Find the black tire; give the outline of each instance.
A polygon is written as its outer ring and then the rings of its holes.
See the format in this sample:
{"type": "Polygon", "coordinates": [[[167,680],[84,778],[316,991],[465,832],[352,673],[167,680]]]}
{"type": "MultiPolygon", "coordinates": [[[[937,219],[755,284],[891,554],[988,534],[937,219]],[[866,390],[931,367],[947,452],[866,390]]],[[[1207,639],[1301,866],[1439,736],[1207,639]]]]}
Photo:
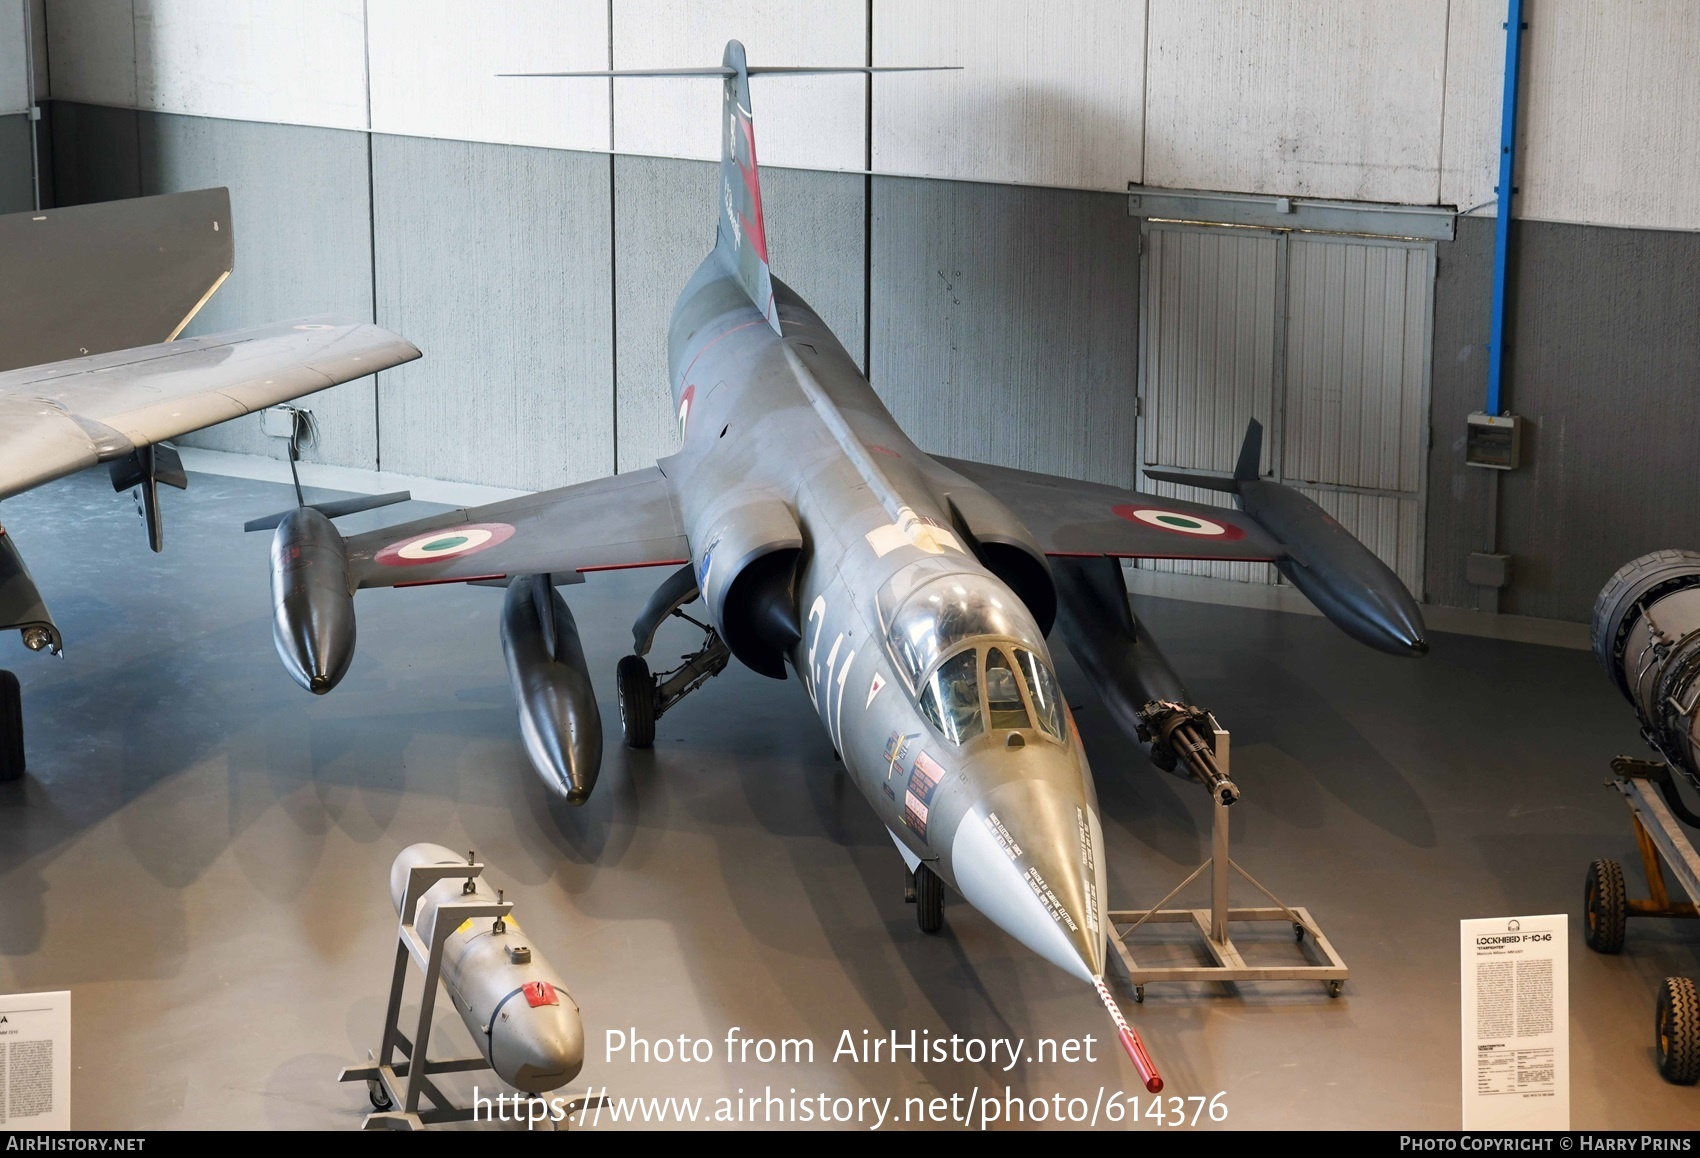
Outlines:
{"type": "Polygon", "coordinates": [[[656,721],[656,699],[655,684],[645,660],[641,656],[627,655],[620,660],[617,667],[617,688],[620,713],[625,745],[634,749],[648,749],[653,747],[656,721]]]}
{"type": "Polygon", "coordinates": [[[916,912],[918,926],[923,933],[936,934],[943,929],[943,886],[941,878],[924,864],[917,866],[914,875],[915,880],[916,912]]]}
{"type": "Polygon", "coordinates": [[[1669,977],[1664,980],[1656,1006],[1655,1027],[1655,1044],[1660,1075],[1673,1084],[1691,1085],[1700,1080],[1700,999],[1693,981],[1680,977],[1669,977]]]}
{"type": "Polygon", "coordinates": [[[20,779],[25,771],[24,733],[20,683],[12,671],[0,670],[0,783],[20,779]]]}
{"type": "Polygon", "coordinates": [[[386,1112],[394,1108],[394,1104],[382,1083],[374,1080],[367,1080],[369,1103],[379,1112],[386,1112]]]}
{"type": "Polygon", "coordinates": [[[1612,860],[1601,859],[1592,861],[1585,880],[1584,912],[1585,940],[1590,948],[1603,954],[1618,954],[1624,946],[1628,914],[1628,907],[1623,870],[1620,864],[1612,860]]]}

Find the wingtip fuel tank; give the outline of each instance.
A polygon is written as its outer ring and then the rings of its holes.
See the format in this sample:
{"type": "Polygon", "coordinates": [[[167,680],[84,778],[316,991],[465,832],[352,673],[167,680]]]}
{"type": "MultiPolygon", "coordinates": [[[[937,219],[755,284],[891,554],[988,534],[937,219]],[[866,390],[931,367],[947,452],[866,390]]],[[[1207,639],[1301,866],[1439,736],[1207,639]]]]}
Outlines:
{"type": "MultiPolygon", "coordinates": [[[[454,1006],[484,1058],[503,1080],[524,1093],[541,1094],[560,1088],[577,1077],[583,1065],[584,1039],[581,1015],[564,982],[510,916],[496,922],[468,921],[444,943],[441,978],[454,1006]]],[[[462,882],[453,878],[440,881],[422,897],[413,922],[428,945],[432,939],[437,907],[449,902],[498,900],[481,877],[462,882]]],[[[397,913],[401,911],[411,870],[414,866],[464,864],[466,860],[445,846],[421,842],[402,851],[391,866],[390,889],[397,913]]]]}
{"type": "Polygon", "coordinates": [[[527,755],[547,787],[573,805],[583,804],[595,786],[602,756],[602,730],[599,710],[576,625],[566,604],[546,574],[515,577],[509,585],[502,614],[501,637],[527,755]]]}
{"type": "Polygon", "coordinates": [[[352,593],[348,582],[346,549],[343,538],[326,515],[307,506],[288,512],[279,523],[270,549],[274,644],[287,672],[299,685],[315,694],[326,694],[344,677],[354,654],[356,630],[352,593]]]}

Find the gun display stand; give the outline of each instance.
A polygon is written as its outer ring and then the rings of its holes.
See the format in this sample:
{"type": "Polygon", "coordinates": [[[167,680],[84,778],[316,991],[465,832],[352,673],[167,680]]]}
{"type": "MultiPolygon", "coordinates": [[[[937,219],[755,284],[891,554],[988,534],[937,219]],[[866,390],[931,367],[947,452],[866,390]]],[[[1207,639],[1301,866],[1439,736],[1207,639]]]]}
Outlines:
{"type": "MultiPolygon", "coordinates": [[[[1110,911],[1112,949],[1134,991],[1136,1002],[1143,1002],[1145,985],[1162,982],[1320,981],[1326,984],[1330,998],[1338,996],[1350,970],[1304,907],[1289,907],[1231,859],[1229,849],[1229,807],[1212,794],[1212,854],[1150,910],[1110,911]],[[1214,963],[1177,966],[1139,966],[1127,944],[1129,937],[1144,925],[1190,922],[1202,937],[1214,963]],[[1270,923],[1289,923],[1301,947],[1308,938],[1314,949],[1306,954],[1310,963],[1287,965],[1248,965],[1228,935],[1230,923],[1270,923]],[[1210,873],[1211,901],[1208,909],[1165,907],[1208,869],[1210,873]],[[1275,906],[1260,908],[1230,908],[1229,883],[1236,872],[1275,906]]],[[[1214,742],[1214,759],[1225,779],[1229,772],[1230,734],[1210,717],[1214,742]]]]}
{"type": "MultiPolygon", "coordinates": [[[[443,879],[465,878],[470,892],[472,879],[481,875],[485,865],[469,861],[461,865],[424,865],[411,868],[401,909],[397,949],[380,1050],[375,1060],[368,1052],[368,1064],[346,1067],[339,1073],[338,1082],[366,1081],[374,1111],[363,1121],[363,1129],[419,1130],[427,1125],[475,1120],[475,1107],[456,1106],[430,1078],[435,1074],[475,1072],[492,1068],[483,1056],[426,1060],[446,940],[466,921],[484,918],[500,919],[512,911],[513,903],[503,900],[448,903],[437,906],[428,944],[413,925],[420,900],[431,887],[443,879]],[[423,970],[424,986],[414,1038],[411,1042],[398,1026],[409,961],[423,970]],[[429,1099],[432,1108],[420,1109],[421,1097],[429,1099]],[[405,1059],[391,1063],[397,1051],[405,1059]]],[[[566,1103],[568,1114],[585,1108],[586,1098],[566,1103]]]]}

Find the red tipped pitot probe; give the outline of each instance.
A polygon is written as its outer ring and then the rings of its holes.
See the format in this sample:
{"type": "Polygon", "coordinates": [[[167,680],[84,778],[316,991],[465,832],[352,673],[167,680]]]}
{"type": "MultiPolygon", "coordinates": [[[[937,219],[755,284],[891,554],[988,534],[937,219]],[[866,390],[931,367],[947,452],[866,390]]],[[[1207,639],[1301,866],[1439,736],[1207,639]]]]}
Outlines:
{"type": "Polygon", "coordinates": [[[1163,1080],[1137,1032],[1128,1024],[1102,978],[1098,977],[1093,980],[1094,987],[1116,1026],[1121,1044],[1138,1071],[1146,1089],[1152,1093],[1159,1093],[1164,1087],[1163,1080]]]}

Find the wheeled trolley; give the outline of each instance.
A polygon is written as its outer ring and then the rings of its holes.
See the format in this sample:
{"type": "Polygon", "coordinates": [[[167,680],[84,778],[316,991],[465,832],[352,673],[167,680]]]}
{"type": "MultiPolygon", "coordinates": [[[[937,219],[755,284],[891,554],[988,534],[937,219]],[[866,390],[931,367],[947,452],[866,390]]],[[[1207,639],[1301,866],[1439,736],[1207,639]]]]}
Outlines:
{"type": "MultiPolygon", "coordinates": [[[[1614,954],[1623,950],[1628,917],[1694,918],[1700,914],[1700,856],[1677,817],[1700,827],[1700,819],[1685,807],[1666,764],[1622,756],[1612,760],[1613,777],[1605,783],[1620,793],[1628,806],[1650,894],[1647,899],[1628,897],[1622,864],[1606,858],[1593,861],[1587,872],[1584,893],[1585,942],[1598,953],[1614,954]],[[1686,901],[1671,901],[1666,868],[1690,899],[1686,901]]],[[[1690,1085],[1700,1079],[1700,996],[1692,979],[1668,976],[1662,983],[1655,1008],[1655,1039],[1659,1071],[1667,1081],[1690,1085]]]]}

